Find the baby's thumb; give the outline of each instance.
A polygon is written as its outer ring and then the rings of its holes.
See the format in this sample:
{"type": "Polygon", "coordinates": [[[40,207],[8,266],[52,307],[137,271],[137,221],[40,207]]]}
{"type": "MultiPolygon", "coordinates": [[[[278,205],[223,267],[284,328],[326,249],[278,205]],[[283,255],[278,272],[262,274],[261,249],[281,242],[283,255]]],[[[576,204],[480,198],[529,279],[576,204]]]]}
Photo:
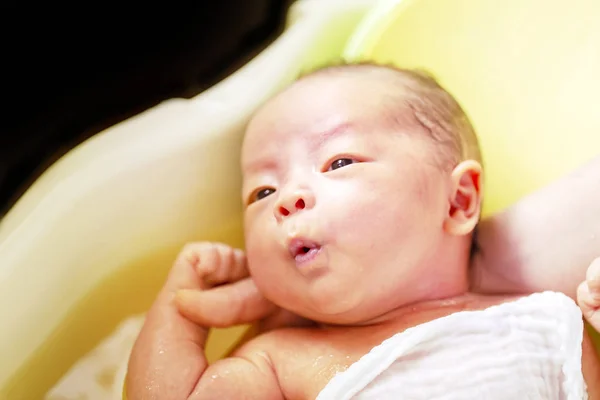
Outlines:
{"type": "Polygon", "coordinates": [[[586,279],[590,294],[595,297],[598,304],[600,304],[600,258],[596,258],[590,265],[587,271],[586,275],[586,279]]]}
{"type": "Polygon", "coordinates": [[[583,281],[579,286],[577,290],[577,301],[584,317],[597,331],[600,331],[600,302],[597,296],[598,295],[594,296],[591,292],[587,281],[583,281]]]}
{"type": "Polygon", "coordinates": [[[277,309],[275,305],[262,296],[251,279],[247,278],[234,283],[221,286],[206,291],[198,290],[179,290],[176,295],[175,301],[180,313],[193,322],[199,325],[209,327],[227,327],[255,322],[268,316],[277,309]]]}

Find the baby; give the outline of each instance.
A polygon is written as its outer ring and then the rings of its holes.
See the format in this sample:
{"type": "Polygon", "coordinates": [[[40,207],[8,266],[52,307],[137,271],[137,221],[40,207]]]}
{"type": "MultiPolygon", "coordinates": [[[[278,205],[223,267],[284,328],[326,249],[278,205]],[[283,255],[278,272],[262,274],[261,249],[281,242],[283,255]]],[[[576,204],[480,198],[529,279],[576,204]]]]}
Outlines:
{"type": "MultiPolygon", "coordinates": [[[[600,366],[589,339],[566,297],[552,292],[520,298],[511,295],[487,296],[470,293],[469,270],[472,236],[480,217],[483,179],[478,143],[471,125],[455,100],[430,77],[416,72],[365,64],[328,67],[304,76],[263,106],[248,125],[242,153],[246,253],[222,244],[202,243],[188,245],[180,254],[147,317],[130,359],[127,387],[127,399],[340,399],[354,396],[376,398],[435,398],[437,392],[456,399],[470,392],[476,398],[516,398],[526,392],[498,392],[498,387],[529,391],[540,399],[585,393],[584,378],[590,399],[600,395],[600,366]],[[224,359],[209,366],[203,353],[209,329],[206,314],[223,312],[222,326],[241,319],[240,315],[263,315],[275,306],[304,318],[304,326],[274,329],[247,342],[224,359]],[[218,296],[223,284],[236,282],[241,298],[257,300],[244,302],[218,296]],[[576,364],[560,363],[555,377],[550,371],[565,346],[576,364]],[[394,377],[383,384],[356,383],[369,373],[394,377]],[[572,341],[552,342],[552,331],[574,330],[572,341]],[[491,337],[496,323],[514,329],[491,337]],[[500,356],[516,356],[506,368],[499,367],[500,356]],[[436,369],[451,378],[441,382],[433,377],[436,369]],[[541,345],[527,335],[549,338],[541,345]],[[366,370],[358,367],[368,361],[377,366],[366,370]],[[373,361],[385,356],[392,357],[388,363],[373,361]],[[541,323],[527,324],[534,315],[541,323]],[[259,291],[261,296],[246,295],[248,291],[259,291]],[[525,327],[518,325],[521,312],[525,327]],[[478,362],[492,359],[492,365],[478,362]],[[197,299],[204,294],[201,308],[197,299]]],[[[588,280],[579,287],[580,303],[591,323],[600,328],[598,290],[600,264],[590,266],[588,280]]]]}

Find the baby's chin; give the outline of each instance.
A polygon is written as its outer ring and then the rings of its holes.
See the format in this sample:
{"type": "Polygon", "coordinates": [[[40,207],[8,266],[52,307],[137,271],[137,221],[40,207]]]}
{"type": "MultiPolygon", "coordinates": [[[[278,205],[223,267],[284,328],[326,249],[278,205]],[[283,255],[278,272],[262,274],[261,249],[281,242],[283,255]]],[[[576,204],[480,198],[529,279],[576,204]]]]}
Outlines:
{"type": "Polygon", "coordinates": [[[295,313],[315,322],[323,325],[344,326],[363,326],[378,323],[381,317],[394,311],[386,305],[364,307],[364,302],[350,305],[346,301],[341,304],[330,304],[320,309],[316,309],[312,307],[310,309],[298,308],[295,313]]]}

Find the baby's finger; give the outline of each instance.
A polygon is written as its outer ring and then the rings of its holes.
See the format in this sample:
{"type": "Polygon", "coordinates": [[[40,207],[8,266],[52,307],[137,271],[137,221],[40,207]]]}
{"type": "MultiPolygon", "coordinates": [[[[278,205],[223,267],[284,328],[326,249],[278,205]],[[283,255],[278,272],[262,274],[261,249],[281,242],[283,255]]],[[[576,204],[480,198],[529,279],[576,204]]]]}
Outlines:
{"type": "Polygon", "coordinates": [[[594,298],[590,292],[587,282],[582,282],[577,289],[577,302],[581,309],[582,313],[584,317],[589,323],[593,325],[595,329],[600,329],[600,303],[594,298]]]}
{"type": "Polygon", "coordinates": [[[232,283],[248,277],[249,273],[246,264],[246,258],[244,252],[239,249],[234,249],[225,245],[215,245],[213,248],[212,260],[205,260],[202,255],[198,265],[198,272],[203,278],[205,283],[211,287],[227,283],[232,283]],[[208,270],[204,271],[206,261],[213,264],[208,270]]]}
{"type": "Polygon", "coordinates": [[[197,267],[199,260],[199,254],[206,251],[209,247],[209,243],[192,243],[185,246],[178,255],[168,275],[164,288],[170,292],[183,288],[188,289],[200,289],[205,286],[197,272],[197,267]]]}
{"type": "Polygon", "coordinates": [[[214,286],[243,279],[249,275],[246,265],[246,259],[243,251],[220,243],[204,242],[188,243],[178,255],[167,282],[168,286],[175,289],[209,289],[214,286]]]}
{"type": "Polygon", "coordinates": [[[181,290],[176,293],[176,304],[180,313],[190,320],[199,325],[207,327],[226,327],[254,322],[270,315],[278,308],[262,296],[251,279],[244,279],[234,283],[204,291],[194,290],[181,290]]]}
{"type": "Polygon", "coordinates": [[[594,297],[600,305],[600,257],[594,260],[590,265],[587,271],[586,275],[586,279],[590,294],[590,295],[594,297]]]}

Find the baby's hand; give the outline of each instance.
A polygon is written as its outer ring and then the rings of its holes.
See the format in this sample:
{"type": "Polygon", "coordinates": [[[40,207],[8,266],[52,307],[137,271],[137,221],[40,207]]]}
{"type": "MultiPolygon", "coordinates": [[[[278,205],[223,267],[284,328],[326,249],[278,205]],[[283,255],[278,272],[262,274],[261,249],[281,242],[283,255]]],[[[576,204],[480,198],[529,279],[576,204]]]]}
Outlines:
{"type": "MultiPolygon", "coordinates": [[[[218,302],[202,301],[189,314],[181,313],[179,309],[189,312],[191,301],[195,300],[198,293],[209,293],[214,286],[227,282],[236,281],[248,276],[243,253],[222,244],[206,243],[195,243],[186,246],[179,255],[170,271],[166,281],[146,316],[145,322],[132,351],[129,362],[126,386],[129,400],[148,398],[187,398],[207,366],[204,350],[208,334],[209,324],[196,323],[205,315],[216,315],[220,312],[228,314],[225,308],[235,303],[235,299],[229,302],[221,296],[213,296],[218,302]]],[[[253,287],[252,282],[248,280],[244,287],[253,287]]]]}
{"type": "Polygon", "coordinates": [[[600,331],[600,256],[591,263],[587,271],[586,280],[579,285],[577,292],[577,300],[584,316],[589,323],[598,331],[600,331]]]}
{"type": "Polygon", "coordinates": [[[176,293],[175,302],[181,314],[198,325],[209,327],[224,327],[251,322],[261,319],[275,311],[276,307],[262,296],[249,275],[245,256],[242,251],[223,244],[215,243],[194,243],[186,246],[180,256],[197,275],[199,282],[198,287],[179,286],[176,293]]]}
{"type": "MultiPolygon", "coordinates": [[[[164,285],[148,313],[143,327],[136,341],[130,357],[126,383],[127,396],[129,400],[156,398],[161,399],[187,399],[194,390],[202,390],[213,381],[210,377],[218,373],[209,374],[209,379],[202,379],[208,367],[218,372],[220,367],[228,374],[230,369],[253,367],[244,359],[229,359],[230,363],[217,363],[209,367],[204,353],[209,326],[225,326],[246,322],[269,315],[278,315],[277,308],[260,294],[249,276],[243,252],[222,244],[212,243],[194,243],[186,246],[178,256],[164,285]]],[[[229,389],[225,382],[224,389],[229,389]]]]}
{"type": "Polygon", "coordinates": [[[194,243],[186,246],[180,256],[196,273],[201,283],[201,287],[188,289],[183,285],[178,288],[175,299],[179,312],[191,321],[201,326],[221,328],[244,324],[254,323],[256,329],[249,331],[249,337],[254,334],[282,327],[299,326],[306,326],[313,323],[278,307],[262,296],[254,282],[249,276],[245,255],[242,251],[222,244],[208,243],[194,243]]]}

